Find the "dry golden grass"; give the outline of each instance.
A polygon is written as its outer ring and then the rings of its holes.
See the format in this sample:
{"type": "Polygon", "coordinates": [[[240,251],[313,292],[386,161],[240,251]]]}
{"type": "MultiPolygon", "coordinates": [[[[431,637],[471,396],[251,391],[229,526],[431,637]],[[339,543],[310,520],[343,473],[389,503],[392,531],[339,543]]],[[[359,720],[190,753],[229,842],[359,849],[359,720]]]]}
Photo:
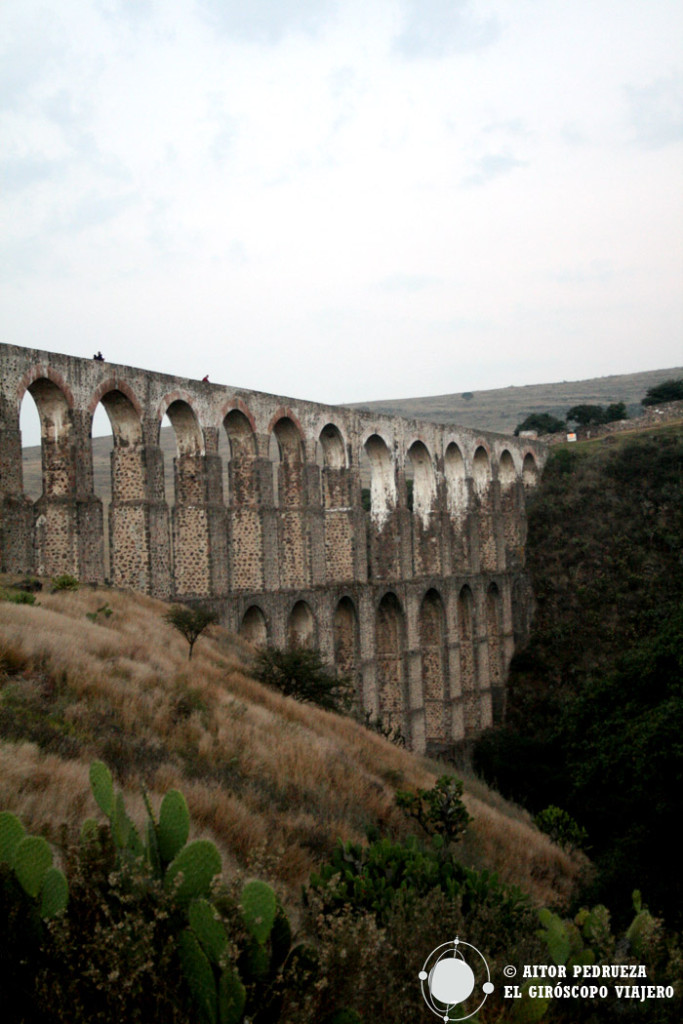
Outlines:
{"type": "MultiPolygon", "coordinates": [[[[195,834],[209,834],[219,844],[227,866],[263,873],[283,890],[294,894],[338,839],[362,841],[368,825],[377,825],[399,838],[411,828],[394,803],[395,788],[430,787],[441,768],[394,746],[350,720],[281,696],[248,677],[249,647],[217,626],[198,641],[190,663],[185,640],[162,619],[167,606],[143,595],[85,588],[78,591],[38,595],[39,607],[0,602],[0,685],[2,689],[0,759],[0,806],[19,813],[29,828],[57,836],[63,823],[76,828],[86,816],[98,813],[89,791],[88,766],[95,757],[106,761],[117,775],[133,817],[144,819],[143,783],[155,805],[168,788],[180,787],[188,799],[195,834]],[[113,613],[94,622],[85,617],[107,603],[113,613]]],[[[486,790],[476,779],[465,780],[468,807],[475,820],[463,845],[463,856],[470,864],[497,870],[504,879],[522,886],[538,903],[556,902],[567,896],[581,866],[542,837],[523,814],[486,790]]]]}

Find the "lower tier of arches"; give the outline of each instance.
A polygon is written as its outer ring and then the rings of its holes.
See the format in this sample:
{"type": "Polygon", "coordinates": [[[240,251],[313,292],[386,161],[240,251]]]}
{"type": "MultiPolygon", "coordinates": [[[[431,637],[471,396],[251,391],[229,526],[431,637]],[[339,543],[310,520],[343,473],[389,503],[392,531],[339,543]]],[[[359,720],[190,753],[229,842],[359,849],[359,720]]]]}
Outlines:
{"type": "Polygon", "coordinates": [[[354,681],[359,709],[398,729],[415,752],[437,752],[476,735],[504,717],[507,670],[516,645],[524,639],[528,628],[532,592],[524,572],[470,576],[425,578],[405,582],[366,584],[273,592],[236,593],[216,606],[225,625],[256,646],[310,645],[320,650],[323,660],[354,681]]]}

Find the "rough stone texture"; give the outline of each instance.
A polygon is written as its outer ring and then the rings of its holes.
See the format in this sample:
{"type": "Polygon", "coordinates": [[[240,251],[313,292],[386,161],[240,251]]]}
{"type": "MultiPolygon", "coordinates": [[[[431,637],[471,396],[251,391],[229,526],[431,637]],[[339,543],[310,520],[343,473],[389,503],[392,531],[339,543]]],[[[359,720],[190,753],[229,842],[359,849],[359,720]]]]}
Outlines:
{"type": "Polygon", "coordinates": [[[210,603],[228,626],[258,644],[310,643],[354,681],[360,706],[400,728],[415,750],[436,749],[469,737],[504,714],[504,681],[513,649],[528,629],[532,593],[524,570],[525,491],[534,486],[546,457],[546,447],[535,441],[294,400],[57,354],[0,344],[0,569],[48,576],[68,572],[86,581],[105,581],[168,599],[210,603]],[[112,423],[112,499],[108,517],[111,563],[105,567],[104,510],[93,490],[91,435],[93,414],[101,401],[112,423]],[[19,412],[28,390],[37,406],[42,430],[43,494],[34,504],[23,493],[19,412]],[[166,413],[175,431],[174,494],[165,493],[163,455],[158,444],[161,421],[166,413]],[[370,470],[371,511],[362,510],[361,466],[370,470]],[[405,476],[414,480],[410,508],[405,476]],[[219,451],[229,451],[227,474],[219,451]]]}

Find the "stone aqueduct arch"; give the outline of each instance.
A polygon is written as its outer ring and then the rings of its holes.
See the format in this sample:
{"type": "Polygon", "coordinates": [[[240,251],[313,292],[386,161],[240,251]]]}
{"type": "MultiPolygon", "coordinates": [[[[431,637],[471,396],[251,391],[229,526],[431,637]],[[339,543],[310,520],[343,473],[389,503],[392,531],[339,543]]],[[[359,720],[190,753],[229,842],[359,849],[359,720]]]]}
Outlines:
{"type": "Polygon", "coordinates": [[[87,581],[104,581],[103,507],[93,488],[91,436],[93,415],[101,402],[112,426],[112,495],[108,519],[111,584],[164,598],[213,604],[225,624],[255,644],[296,642],[318,646],[325,659],[354,680],[360,706],[400,728],[415,750],[442,747],[471,736],[504,713],[504,679],[514,646],[529,620],[530,589],[524,568],[525,493],[536,484],[547,454],[543,445],[524,439],[320,405],[36,350],[0,344],[0,570],[51,575],[68,571],[87,581]],[[36,403],[41,423],[43,492],[34,503],[24,496],[19,415],[27,391],[36,403]],[[167,493],[158,432],[166,415],[176,436],[172,493],[167,493]],[[406,471],[412,478],[412,501],[407,500],[406,471]],[[370,510],[364,509],[363,488],[369,493],[370,510]],[[229,453],[227,472],[219,450],[229,453]]]}

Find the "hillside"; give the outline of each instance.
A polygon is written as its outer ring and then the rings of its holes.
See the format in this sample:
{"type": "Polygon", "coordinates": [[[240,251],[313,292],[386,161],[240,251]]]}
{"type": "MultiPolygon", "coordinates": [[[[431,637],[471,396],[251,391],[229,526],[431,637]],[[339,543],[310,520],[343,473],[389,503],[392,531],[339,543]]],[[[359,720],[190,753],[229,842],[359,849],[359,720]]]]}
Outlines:
{"type": "Polygon", "coordinates": [[[623,400],[631,417],[642,414],[641,400],[649,388],[666,379],[683,377],[683,367],[630,374],[622,374],[578,381],[568,381],[477,391],[466,398],[461,392],[434,396],[376,401],[355,405],[360,409],[429,420],[506,433],[511,433],[528,414],[546,412],[563,419],[568,409],[577,404],[594,404],[606,406],[623,400]]]}
{"type": "MultiPolygon", "coordinates": [[[[138,814],[142,814],[141,782],[156,801],[167,789],[178,785],[187,797],[196,830],[213,835],[229,864],[244,869],[256,866],[292,895],[339,838],[360,841],[369,826],[405,836],[405,818],[394,806],[395,789],[431,785],[437,766],[396,747],[352,721],[285,698],[248,677],[249,648],[219,627],[198,642],[191,663],[187,660],[187,643],[161,618],[168,606],[144,596],[87,588],[74,593],[39,594],[39,607],[0,602],[0,806],[20,813],[31,828],[56,834],[62,822],[74,826],[95,809],[88,792],[87,772],[90,761],[100,758],[112,767],[138,814]],[[106,605],[113,614],[96,611],[106,605]]],[[[471,780],[466,801],[475,820],[464,854],[475,864],[485,865],[529,890],[540,903],[568,893],[576,867],[531,826],[528,818],[471,780]]]]}

